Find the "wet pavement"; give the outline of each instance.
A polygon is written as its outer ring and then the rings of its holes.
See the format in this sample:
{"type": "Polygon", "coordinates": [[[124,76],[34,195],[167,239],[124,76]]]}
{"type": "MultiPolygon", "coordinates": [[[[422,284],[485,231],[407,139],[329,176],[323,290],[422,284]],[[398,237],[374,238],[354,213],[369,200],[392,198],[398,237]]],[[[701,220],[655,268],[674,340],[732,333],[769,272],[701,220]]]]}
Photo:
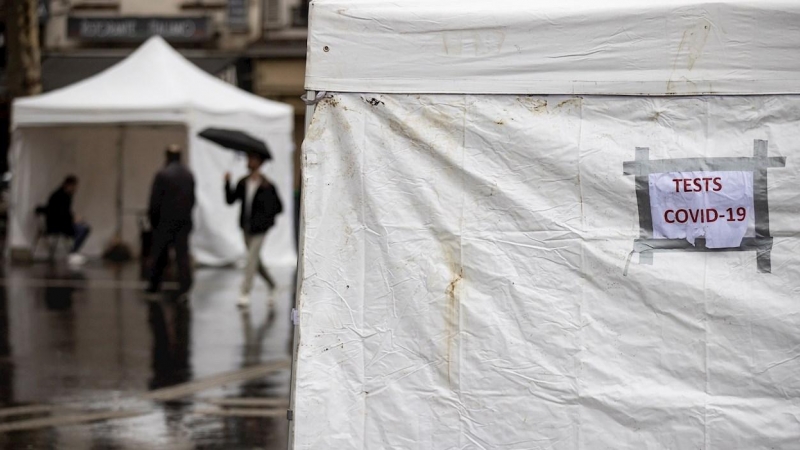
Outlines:
{"type": "Polygon", "coordinates": [[[276,305],[274,314],[268,314],[266,286],[258,279],[249,311],[240,311],[235,305],[242,273],[234,269],[202,269],[195,272],[195,285],[188,304],[177,304],[168,298],[148,302],[141,289],[137,264],[115,267],[95,263],[78,272],[46,264],[4,267],[0,284],[0,449],[283,449],[287,448],[287,412],[292,328],[289,319],[293,294],[293,270],[274,271],[279,287],[272,295],[276,305]]]}

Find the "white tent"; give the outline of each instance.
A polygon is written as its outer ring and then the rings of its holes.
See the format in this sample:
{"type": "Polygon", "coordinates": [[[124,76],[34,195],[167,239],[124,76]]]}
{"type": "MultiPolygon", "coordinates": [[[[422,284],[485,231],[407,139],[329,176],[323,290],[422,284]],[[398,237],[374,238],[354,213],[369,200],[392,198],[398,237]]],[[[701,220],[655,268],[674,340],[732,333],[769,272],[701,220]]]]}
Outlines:
{"type": "Polygon", "coordinates": [[[800,143],[800,3],[793,1],[633,1],[317,0],[311,9],[306,89],[320,93],[304,145],[303,224],[291,443],[297,449],[746,449],[797,448],[800,438],[800,143]]]}
{"type": "Polygon", "coordinates": [[[117,65],[91,78],[57,91],[15,101],[13,108],[13,141],[10,160],[14,176],[12,183],[9,244],[11,248],[30,248],[36,236],[35,205],[44,203],[66,174],[75,173],[82,181],[73,209],[93,226],[93,234],[86,248],[87,253],[98,254],[116,233],[118,211],[123,212],[122,233],[125,242],[138,244],[136,218],[147,206],[150,184],[155,173],[162,164],[165,145],[175,142],[188,146],[189,165],[196,177],[197,208],[192,244],[194,257],[199,263],[215,265],[236,262],[245,252],[238,225],[238,208],[225,205],[222,180],[224,172],[231,171],[235,176],[244,175],[245,165],[242,157],[197,137],[197,133],[207,127],[229,128],[243,131],[267,142],[275,158],[264,170],[276,184],[284,204],[284,212],[269,235],[263,256],[268,265],[292,265],[296,260],[292,227],[293,191],[292,151],[293,110],[290,106],[254,96],[205,73],[184,58],[159,37],[154,37],[117,65]]]}

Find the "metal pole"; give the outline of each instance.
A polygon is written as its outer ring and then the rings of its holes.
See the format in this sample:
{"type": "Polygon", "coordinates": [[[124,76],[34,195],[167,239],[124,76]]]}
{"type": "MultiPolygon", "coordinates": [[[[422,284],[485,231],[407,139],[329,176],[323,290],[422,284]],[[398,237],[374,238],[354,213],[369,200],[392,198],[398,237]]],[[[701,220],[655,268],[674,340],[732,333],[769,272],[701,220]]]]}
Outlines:
{"type": "Polygon", "coordinates": [[[124,145],[126,130],[126,125],[120,125],[118,143],[117,141],[118,163],[117,197],[116,201],[117,211],[116,235],[118,242],[122,243],[122,237],[124,213],[124,145]]]}
{"type": "MultiPolygon", "coordinates": [[[[288,414],[289,422],[288,445],[288,450],[294,450],[294,445],[295,419],[294,414],[295,408],[296,390],[297,363],[300,340],[300,300],[302,288],[303,276],[303,260],[305,240],[305,235],[304,231],[305,225],[303,208],[305,193],[301,183],[301,203],[299,219],[298,260],[296,282],[295,304],[292,312],[293,330],[291,379],[290,392],[290,408],[288,414]]],[[[315,104],[311,103],[306,105],[304,129],[304,138],[307,133],[311,123],[315,109],[315,104]]],[[[309,89],[306,93],[306,98],[310,100],[316,98],[316,92],[309,89]]],[[[298,150],[301,152],[300,159],[302,165],[303,158],[302,148],[298,150]]]]}

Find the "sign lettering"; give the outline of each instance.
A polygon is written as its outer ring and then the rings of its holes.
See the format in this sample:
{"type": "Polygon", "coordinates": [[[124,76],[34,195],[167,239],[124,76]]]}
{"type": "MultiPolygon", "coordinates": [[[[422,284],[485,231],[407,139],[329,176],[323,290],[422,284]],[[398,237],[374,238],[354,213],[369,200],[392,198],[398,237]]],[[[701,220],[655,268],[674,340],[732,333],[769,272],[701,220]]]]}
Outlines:
{"type": "Polygon", "coordinates": [[[211,39],[210,27],[208,18],[102,18],[81,18],[71,17],[68,21],[68,34],[70,38],[92,41],[115,41],[119,42],[142,41],[154,35],[159,35],[170,41],[183,42],[197,42],[211,39]]]}
{"type": "Polygon", "coordinates": [[[745,236],[754,237],[754,224],[753,181],[752,172],[689,172],[685,173],[650,173],[650,199],[653,222],[653,239],[685,239],[694,245],[696,238],[706,238],[706,248],[730,248],[739,247],[745,236]]]}

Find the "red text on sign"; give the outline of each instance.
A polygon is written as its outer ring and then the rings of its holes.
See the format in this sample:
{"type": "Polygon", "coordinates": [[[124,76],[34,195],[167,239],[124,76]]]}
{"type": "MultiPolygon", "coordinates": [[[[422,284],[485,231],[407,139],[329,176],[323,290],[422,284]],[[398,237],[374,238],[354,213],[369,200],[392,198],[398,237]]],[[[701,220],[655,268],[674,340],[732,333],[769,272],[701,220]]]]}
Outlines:
{"type": "Polygon", "coordinates": [[[728,222],[745,221],[747,217],[747,211],[745,207],[740,207],[735,210],[732,208],[727,208],[727,214],[720,214],[715,208],[701,209],[678,209],[676,210],[670,209],[664,212],[664,218],[665,222],[671,224],[677,223],[681,224],[690,223],[713,223],[720,219],[726,219],[728,222]]]}
{"type": "Polygon", "coordinates": [[[704,178],[678,178],[672,180],[675,185],[675,192],[710,192],[708,191],[718,192],[722,190],[722,183],[720,177],[706,177],[704,178]]]}

